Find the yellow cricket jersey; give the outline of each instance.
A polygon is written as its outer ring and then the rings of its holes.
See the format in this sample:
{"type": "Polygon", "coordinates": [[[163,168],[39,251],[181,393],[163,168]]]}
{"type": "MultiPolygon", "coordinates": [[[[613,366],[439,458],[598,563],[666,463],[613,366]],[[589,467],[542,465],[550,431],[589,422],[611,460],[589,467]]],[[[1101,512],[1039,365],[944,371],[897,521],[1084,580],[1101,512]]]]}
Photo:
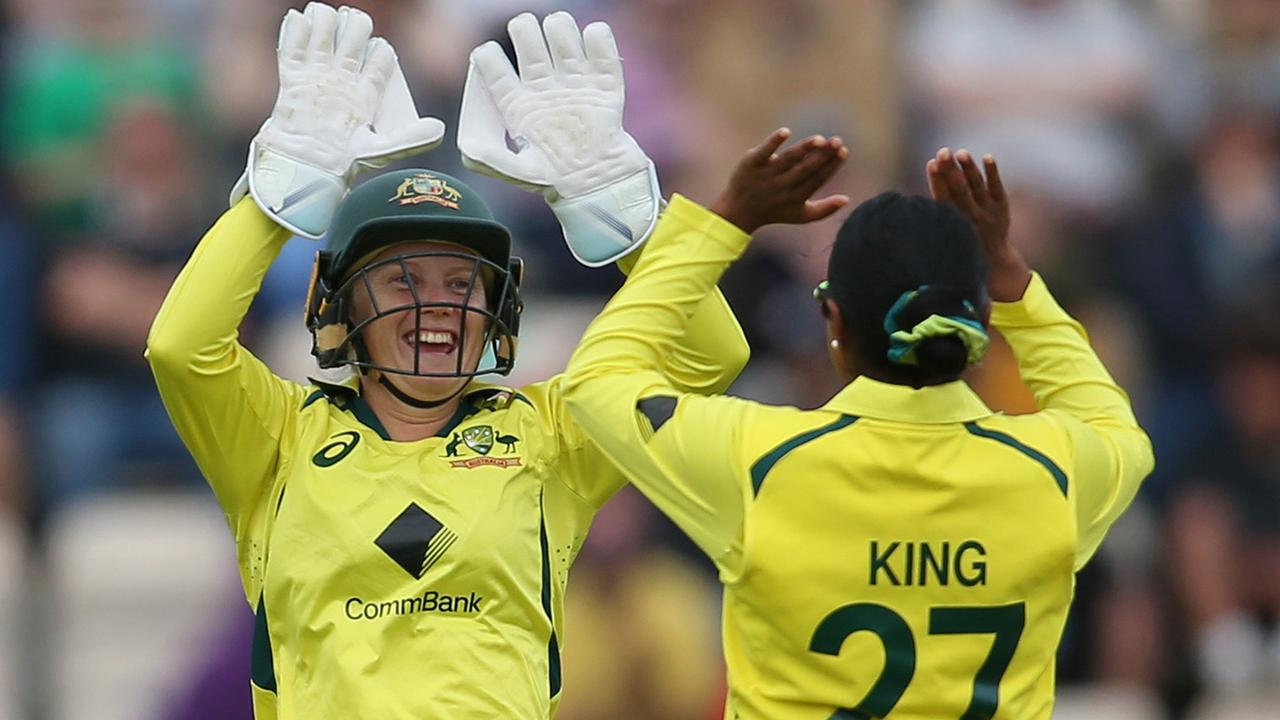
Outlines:
{"type": "MultiPolygon", "coordinates": [[[[558,378],[517,390],[477,383],[470,385],[459,412],[438,436],[414,442],[392,442],[353,384],[300,386],[277,377],[237,341],[237,327],[287,235],[246,199],[229,211],[208,233],[177,280],[153,325],[146,352],[171,418],[218,497],[234,534],[246,597],[258,610],[251,678],[258,720],[482,718],[548,718],[561,692],[558,643],[563,631],[562,607],[567,573],[596,511],[625,480],[566,414],[558,378]]],[[[719,295],[707,299],[686,344],[677,345],[663,371],[685,391],[723,392],[747,360],[746,339],[719,295]]]]}
{"type": "Polygon", "coordinates": [[[818,410],[769,406],[730,397],[699,397],[682,393],[656,372],[674,340],[683,334],[689,314],[748,243],[748,236],[677,196],[628,281],[589,329],[568,367],[565,403],[588,436],[715,561],[725,586],[723,632],[730,687],[726,718],[767,719],[879,718],[906,719],[1050,718],[1054,694],[1054,657],[1073,592],[1074,573],[1086,562],[1153,466],[1152,451],[1127,402],[1090,347],[1082,328],[1061,309],[1036,275],[1021,302],[996,305],[992,319],[1015,350],[1021,374],[1036,395],[1040,412],[1016,417],[993,413],[962,381],[918,390],[859,377],[818,410]]]}

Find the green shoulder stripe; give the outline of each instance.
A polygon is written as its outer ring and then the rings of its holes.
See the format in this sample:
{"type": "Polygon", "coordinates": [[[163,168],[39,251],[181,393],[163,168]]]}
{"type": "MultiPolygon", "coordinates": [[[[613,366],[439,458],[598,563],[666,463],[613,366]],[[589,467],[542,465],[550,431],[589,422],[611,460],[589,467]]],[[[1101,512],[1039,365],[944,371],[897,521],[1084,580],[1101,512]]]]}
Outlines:
{"type": "Polygon", "coordinates": [[[790,452],[801,446],[829,433],[852,425],[859,417],[850,415],[841,415],[838,419],[829,424],[800,434],[780,444],[753,464],[750,471],[753,490],[753,495],[758,495],[765,478],[777,462],[790,452]]]}
{"type": "Polygon", "coordinates": [[[1068,495],[1068,479],[1064,472],[1046,455],[1024,444],[1011,436],[1001,432],[981,427],[971,421],[964,424],[967,431],[976,436],[994,440],[1011,447],[1042,465],[1053,477],[1064,497],[1068,495]]]}

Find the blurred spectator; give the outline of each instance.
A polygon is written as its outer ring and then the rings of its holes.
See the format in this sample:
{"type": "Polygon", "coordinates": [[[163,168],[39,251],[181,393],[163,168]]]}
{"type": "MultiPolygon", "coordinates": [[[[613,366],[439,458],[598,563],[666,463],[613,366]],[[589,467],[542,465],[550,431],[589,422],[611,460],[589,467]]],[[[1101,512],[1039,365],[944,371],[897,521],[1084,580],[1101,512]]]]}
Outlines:
{"type": "Polygon", "coordinates": [[[1150,106],[1157,49],[1146,18],[1134,3],[1110,0],[924,0],[907,22],[905,68],[908,81],[916,90],[913,106],[924,126],[920,140],[927,153],[944,144],[997,155],[1005,175],[1055,203],[1095,213],[1108,213],[1123,206],[1139,190],[1144,144],[1135,122],[1150,106]]]}
{"type": "MultiPolygon", "coordinates": [[[[9,335],[0,348],[0,516],[0,525],[23,517],[28,492],[25,453],[27,429],[22,420],[30,406],[29,383],[34,348],[32,340],[36,326],[34,315],[33,295],[35,267],[31,257],[31,242],[25,231],[19,210],[12,201],[14,187],[0,173],[0,268],[5,269],[5,279],[0,284],[0,326],[5,327],[9,335]]],[[[11,51],[13,35],[9,8],[0,2],[0,79],[8,76],[7,69],[12,61],[11,51]]],[[[6,165],[5,147],[0,146],[0,169],[6,165]]]]}
{"type": "Polygon", "coordinates": [[[634,488],[626,487],[604,506],[575,565],[565,604],[566,623],[563,653],[564,693],[557,716],[562,720],[609,718],[616,720],[703,720],[720,700],[718,686],[724,672],[718,645],[718,593],[708,572],[654,542],[657,512],[634,488]]]}
{"type": "Polygon", "coordinates": [[[1224,101],[1182,152],[1157,169],[1148,208],[1138,219],[1136,231],[1117,258],[1118,286],[1132,297],[1151,344],[1152,375],[1140,411],[1146,419],[1160,461],[1145,494],[1163,511],[1170,538],[1170,578],[1175,603],[1165,610],[1174,620],[1169,652],[1184,648],[1190,664],[1170,662],[1172,695],[1189,697],[1196,691],[1177,678],[1191,678],[1212,693],[1237,692],[1266,677],[1265,638],[1258,621],[1275,623],[1277,588],[1276,518],[1280,518],[1280,469],[1273,451],[1280,446],[1276,365],[1276,278],[1280,276],[1280,138],[1275,111],[1251,102],[1224,101]]]}
{"type": "Polygon", "coordinates": [[[16,48],[0,105],[0,138],[15,187],[32,217],[46,249],[60,242],[71,242],[92,228],[92,192],[103,180],[99,141],[121,105],[141,96],[166,100],[171,106],[188,112],[196,99],[197,83],[194,65],[184,53],[148,32],[147,18],[138,13],[137,0],[69,0],[49,5],[66,12],[54,26],[56,34],[43,35],[33,28],[31,37],[16,31],[16,48]]]}
{"type": "Polygon", "coordinates": [[[4,268],[5,276],[0,285],[0,327],[6,328],[7,338],[0,345],[0,513],[21,517],[27,500],[26,461],[25,453],[27,429],[21,421],[31,404],[30,384],[33,347],[31,343],[34,329],[33,280],[34,267],[30,259],[28,239],[8,204],[0,200],[0,268],[4,268]]]}
{"type": "Polygon", "coordinates": [[[1218,347],[1222,358],[1219,382],[1220,421],[1204,423],[1192,444],[1192,458],[1183,469],[1170,514],[1173,581],[1178,591],[1178,610],[1190,637],[1190,647],[1199,680],[1212,692],[1238,692],[1280,680],[1280,631],[1273,629],[1280,618],[1280,329],[1274,320],[1280,309],[1280,293],[1269,304],[1259,306],[1252,313],[1237,312],[1233,337],[1218,347]]]}
{"type": "Polygon", "coordinates": [[[1280,113],[1280,4],[1272,0],[1203,0],[1210,10],[1206,27],[1210,41],[1210,59],[1212,83],[1223,95],[1238,99],[1250,98],[1276,113],[1280,113]]]}
{"type": "Polygon", "coordinates": [[[1192,247],[1190,251],[1199,258],[1202,285],[1214,309],[1225,310],[1242,307],[1261,291],[1274,285],[1280,265],[1280,108],[1270,112],[1257,108],[1228,108],[1220,113],[1191,154],[1196,164],[1194,198],[1180,209],[1192,247]]]}
{"type": "Polygon", "coordinates": [[[1152,120],[1165,141],[1176,147],[1194,142],[1224,105],[1251,104],[1271,114],[1280,113],[1280,4],[1270,0],[1155,0],[1161,26],[1164,53],[1157,71],[1156,116],[1152,120]]]}
{"type": "Polygon", "coordinates": [[[1158,490],[1170,472],[1177,472],[1202,429],[1203,418],[1211,415],[1215,406],[1212,387],[1213,369],[1221,355],[1218,343],[1222,321],[1267,288],[1274,287],[1280,268],[1280,137],[1275,116],[1255,109],[1227,107],[1209,125],[1207,131],[1161,174],[1163,181],[1155,187],[1149,209],[1139,219],[1136,231],[1117,256],[1118,286],[1132,297],[1151,341],[1155,376],[1146,415],[1160,461],[1152,488],[1158,490]]]}
{"type": "Polygon", "coordinates": [[[161,484],[196,480],[194,467],[168,421],[141,354],[149,326],[182,262],[199,236],[208,203],[191,149],[192,139],[171,109],[160,103],[139,101],[119,106],[104,137],[104,182],[90,189],[95,232],[51,255],[42,293],[50,349],[42,367],[45,377],[35,431],[44,474],[37,492],[44,510],[77,495],[127,483],[129,473],[149,465],[161,484]]]}
{"type": "Polygon", "coordinates": [[[725,172],[744,150],[780,124],[812,126],[828,135],[839,134],[857,150],[851,162],[872,178],[876,191],[890,179],[898,163],[901,125],[897,117],[899,87],[893,65],[897,3],[880,0],[700,0],[696,2],[654,1],[624,4],[641,19],[649,47],[661,48],[672,76],[683,80],[686,89],[678,98],[695,106],[705,121],[690,128],[668,122],[669,133],[697,133],[695,146],[702,149],[691,181],[679,189],[697,198],[721,190],[725,172]]]}
{"type": "Polygon", "coordinates": [[[157,34],[140,0],[65,0],[41,4],[11,0],[18,23],[6,39],[7,60],[0,122],[5,175],[12,183],[34,240],[25,250],[41,268],[40,287],[31,289],[42,311],[39,356],[31,428],[40,480],[33,489],[38,512],[76,493],[121,482],[124,464],[177,464],[189,475],[191,465],[164,415],[140,354],[151,318],[199,229],[191,220],[206,213],[199,162],[192,156],[198,86],[197,70],[185,51],[157,34]]]}

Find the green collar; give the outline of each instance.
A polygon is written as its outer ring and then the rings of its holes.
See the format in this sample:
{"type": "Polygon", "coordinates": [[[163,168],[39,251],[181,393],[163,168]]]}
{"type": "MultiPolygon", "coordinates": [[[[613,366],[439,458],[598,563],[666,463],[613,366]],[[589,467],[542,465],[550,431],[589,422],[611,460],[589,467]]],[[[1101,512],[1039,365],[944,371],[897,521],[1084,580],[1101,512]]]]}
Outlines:
{"type": "MultiPolygon", "coordinates": [[[[339,383],[328,382],[312,378],[307,378],[317,389],[303,403],[304,408],[322,397],[326,398],[335,406],[350,413],[364,425],[378,434],[383,440],[392,441],[376,414],[359,393],[358,379],[354,376],[339,383]]],[[[518,400],[531,405],[530,401],[518,392],[505,387],[476,383],[464,393],[457,411],[433,437],[447,437],[465,420],[483,410],[496,410],[518,400]]]]}

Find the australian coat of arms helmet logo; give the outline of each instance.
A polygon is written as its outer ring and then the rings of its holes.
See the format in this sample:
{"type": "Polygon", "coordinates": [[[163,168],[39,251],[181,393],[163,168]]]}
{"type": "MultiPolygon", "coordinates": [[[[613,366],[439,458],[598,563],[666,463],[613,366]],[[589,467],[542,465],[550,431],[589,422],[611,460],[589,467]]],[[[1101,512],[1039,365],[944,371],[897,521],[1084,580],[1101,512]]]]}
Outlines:
{"type": "Polygon", "coordinates": [[[458,190],[448,184],[446,180],[430,173],[421,172],[403,180],[392,197],[387,200],[402,205],[407,205],[430,202],[455,210],[459,209],[461,194],[458,190]]]}

